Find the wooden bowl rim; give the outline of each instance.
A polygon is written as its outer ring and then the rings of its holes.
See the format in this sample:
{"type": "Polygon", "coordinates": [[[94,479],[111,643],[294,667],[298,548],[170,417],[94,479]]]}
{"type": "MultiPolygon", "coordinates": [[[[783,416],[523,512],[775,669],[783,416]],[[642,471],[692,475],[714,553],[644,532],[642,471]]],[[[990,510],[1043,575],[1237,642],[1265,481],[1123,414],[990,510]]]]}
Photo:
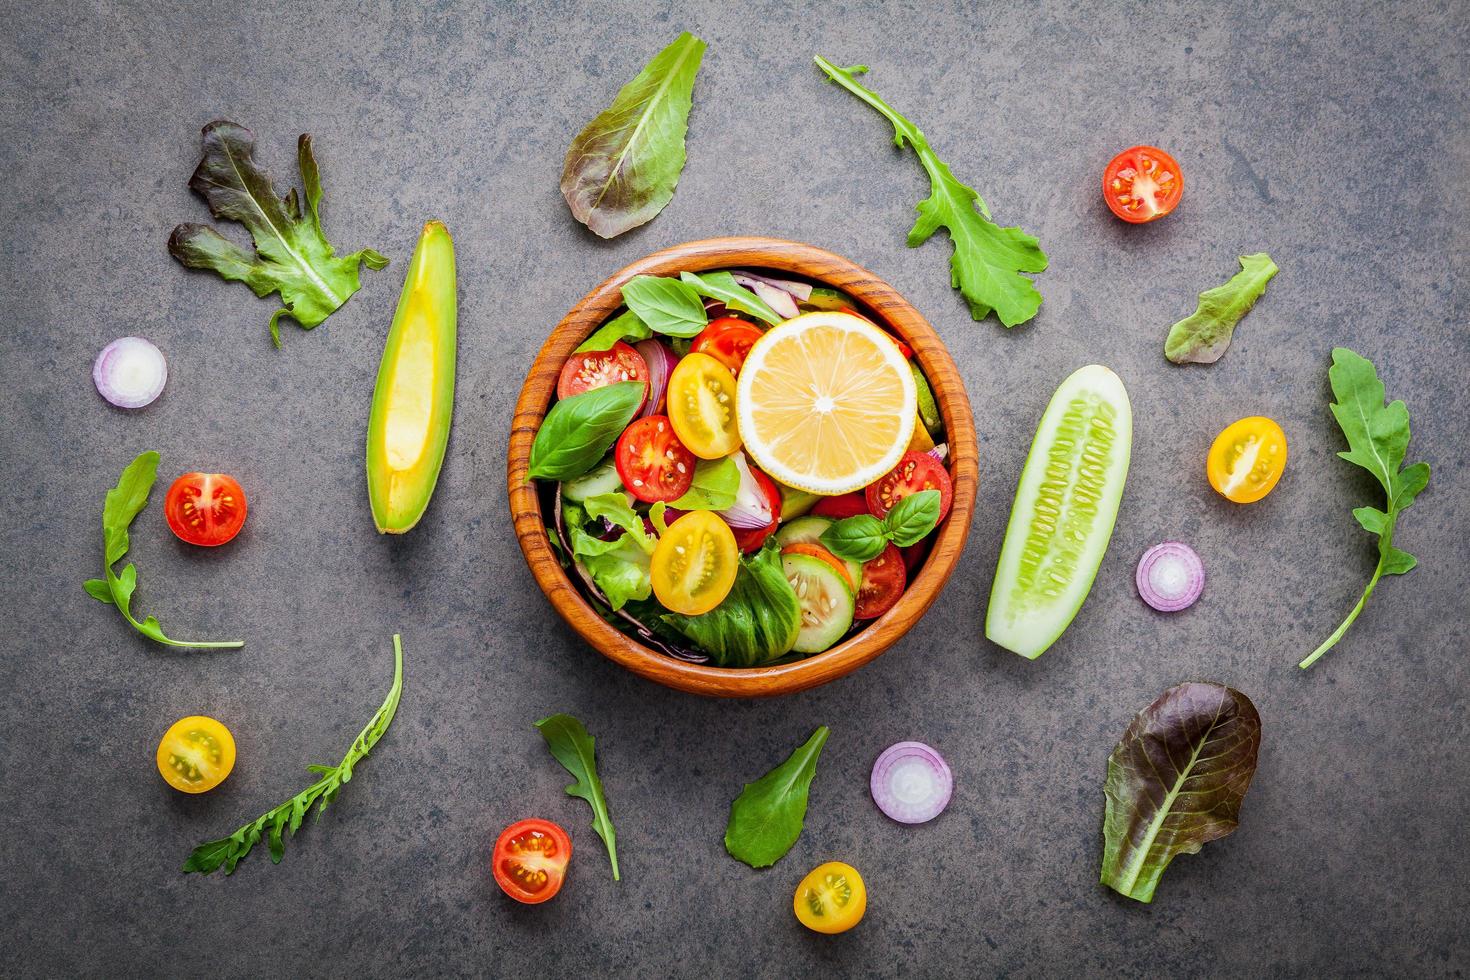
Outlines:
{"type": "Polygon", "coordinates": [[[556,325],[536,356],[515,406],[508,453],[509,504],[517,537],[533,576],[563,619],[600,653],[639,675],[675,689],[708,696],[755,697],[798,692],[841,677],[879,656],[924,615],[952,574],[969,532],[978,483],[978,449],[970,404],[957,368],[935,330],[891,285],[842,256],[809,244],[766,237],[726,237],[687,242],[657,251],[622,268],[587,293],[556,325]],[[910,346],[932,386],[945,425],[954,490],[952,506],[919,573],[893,608],[844,642],[820,654],[779,666],[728,668],[683,662],[639,643],[607,623],[584,597],[552,551],[536,486],[526,479],[532,441],[551,403],[557,377],[566,357],[622,304],[621,286],[636,275],[659,275],[732,267],[781,270],[842,290],[876,314],[910,346]]]}

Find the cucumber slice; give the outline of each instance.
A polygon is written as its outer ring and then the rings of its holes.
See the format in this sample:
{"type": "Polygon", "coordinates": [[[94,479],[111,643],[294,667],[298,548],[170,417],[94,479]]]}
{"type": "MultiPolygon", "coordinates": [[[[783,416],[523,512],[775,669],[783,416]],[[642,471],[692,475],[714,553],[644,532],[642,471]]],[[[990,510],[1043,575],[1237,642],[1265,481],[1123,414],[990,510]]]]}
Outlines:
{"type": "Polygon", "coordinates": [[[855,609],[855,595],[837,570],[823,560],[807,555],[782,555],[783,572],[796,592],[801,611],[801,623],[797,640],[792,649],[797,653],[810,654],[822,652],[838,641],[853,624],[855,609]]]}
{"type": "Polygon", "coordinates": [[[943,422],[934,396],[925,376],[917,364],[911,362],[911,367],[916,386],[918,415],[931,438],[937,442],[943,440],[944,430],[943,422]]]}
{"type": "MultiPolygon", "coordinates": [[[[784,525],[776,534],[777,543],[783,547],[799,543],[821,544],[820,536],[835,522],[828,518],[814,515],[799,518],[784,525]]],[[[861,563],[842,558],[854,587],[860,586],[861,582],[862,567],[861,563]]]]}
{"type": "Polygon", "coordinates": [[[1126,479],[1131,449],[1131,405],[1121,379],[1106,367],[1091,364],[1076,371],[1061,384],[1044,413],[1022,472],[996,572],[986,620],[986,638],[1028,659],[1036,659],[1061,636],[1086,599],[1110,539],[1126,479]]]}
{"type": "Polygon", "coordinates": [[[581,476],[562,484],[562,494],[564,499],[581,502],[592,496],[614,492],[622,489],[622,483],[614,465],[613,457],[610,455],[591,470],[581,476]]]}

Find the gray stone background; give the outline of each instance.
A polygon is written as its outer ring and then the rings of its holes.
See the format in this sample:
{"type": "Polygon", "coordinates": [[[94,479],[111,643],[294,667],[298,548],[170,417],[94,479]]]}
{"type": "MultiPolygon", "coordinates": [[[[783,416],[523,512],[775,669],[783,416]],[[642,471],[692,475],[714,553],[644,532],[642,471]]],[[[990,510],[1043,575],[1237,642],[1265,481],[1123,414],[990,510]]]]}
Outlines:
{"type": "Polygon", "coordinates": [[[1016,3],[1002,4],[151,4],[7,2],[0,22],[0,350],[3,603],[10,625],[0,668],[0,974],[132,976],[501,975],[507,976],[1464,975],[1467,941],[1467,434],[1470,13],[1464,3],[1016,3]],[[711,702],[639,681],[578,642],[535,588],[510,531],[503,479],[509,411],[546,331],[589,287],[627,262],[669,243],[731,233],[779,235],[834,248],[891,281],[932,321],[958,361],[976,411],[984,476],[969,546],[941,600],[906,638],[868,668],[817,691],[765,702],[711,702]],[[1121,373],[1137,412],[1133,467],[1112,546],[1085,608],[1063,640],[1033,664],[983,642],[982,617],[1011,496],[1037,417],[1061,377],[1092,360],[1121,373]],[[221,116],[249,125],[283,189],[298,132],[315,135],[333,243],[380,248],[394,263],[314,333],[287,326],[281,352],[266,337],[271,301],[172,262],[163,247],[174,224],[208,217],[186,186],[203,124],[221,116]],[[1149,907],[1097,885],[1105,758],[1131,717],[1165,687],[1187,678],[1221,680],[1250,694],[1264,719],[1264,745],[1238,833],[1174,864],[1149,907]],[[453,230],[461,272],[459,391],[450,453],[427,519],[402,540],[374,534],[362,477],[362,446],[376,362],[420,222],[433,216],[453,230]],[[661,217],[610,243],[571,220],[556,188],[567,141],[680,28],[706,38],[682,183],[661,217]],[[817,53],[873,66],[872,82],[987,199],[998,219],[1036,233],[1051,258],[1040,316],[1017,330],[971,321],[947,277],[948,244],[902,245],[925,181],[875,113],[819,79],[817,53]],[[1343,441],[1327,410],[1329,350],[1340,343],[1366,354],[1413,413],[1413,450],[1435,473],[1399,535],[1421,567],[1382,585],[1344,644],[1307,674],[1294,667],[1356,601],[1375,554],[1349,510],[1379,500],[1368,476],[1333,457],[1343,441]],[[328,815],[292,840],[279,867],[258,851],[230,878],[180,875],[185,855],[305,787],[307,762],[334,763],[387,690],[394,630],[407,646],[407,682],[398,721],[328,815]],[[127,460],[148,447],[163,453],[159,490],[133,529],[140,607],[179,635],[247,638],[241,652],[179,652],[150,644],[80,590],[101,564],[100,500],[127,460]],[[729,800],[822,723],[832,726],[801,840],[778,866],[758,873],[725,856],[721,839],[729,800]],[[1235,256],[1264,248],[1283,270],[1217,366],[1181,370],[1160,357],[1166,327],[1235,270],[1235,256]],[[486,865],[500,828],[531,814],[561,821],[577,840],[568,886],[549,906],[521,908],[499,894],[486,865]],[[1260,412],[1285,425],[1292,459],[1276,492],[1248,508],[1225,504],[1204,482],[1205,447],[1228,421],[1260,412]],[[882,747],[910,737],[937,745],[958,777],[952,806],[931,826],[897,827],[871,805],[866,774],[882,747]],[[1108,157],[1136,141],[1170,148],[1188,174],[1184,205],[1166,221],[1130,228],[1108,216],[1097,188],[1108,157]],[[218,552],[185,547],[166,531],[158,501],[170,480],[194,468],[234,473],[250,494],[244,533],[218,552]],[[554,710],[576,713],[596,736],[625,874],[614,884],[601,845],[531,723],[554,710]],[[197,711],[224,719],[239,742],[236,772],[212,794],[186,799],[158,779],[152,753],[170,722],[197,711]],[[814,863],[839,857],[862,869],[872,896],[863,925],[837,939],[807,934],[790,914],[793,886],[814,863]],[[107,408],[88,376],[99,347],[125,333],[153,338],[172,370],[162,399],[134,415],[107,408]],[[1191,541],[1210,570],[1205,598],[1182,616],[1151,614],[1131,585],[1139,553],[1165,537],[1191,541]]]}

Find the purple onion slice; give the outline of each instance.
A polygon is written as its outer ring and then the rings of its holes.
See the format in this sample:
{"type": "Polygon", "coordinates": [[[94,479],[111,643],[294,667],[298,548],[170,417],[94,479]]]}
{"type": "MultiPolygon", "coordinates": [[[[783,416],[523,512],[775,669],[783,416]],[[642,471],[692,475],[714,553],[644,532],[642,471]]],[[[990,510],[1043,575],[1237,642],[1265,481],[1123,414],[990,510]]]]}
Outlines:
{"type": "Polygon", "coordinates": [[[1137,567],[1136,584],[1141,598],[1154,609],[1163,612],[1175,612],[1190,607],[1201,596],[1205,579],[1204,567],[1197,553],[1187,545],[1174,541],[1166,541],[1151,548],[1144,553],[1137,567]]]}
{"type": "Polygon", "coordinates": [[[913,741],[904,741],[892,745],[879,756],[872,770],[870,788],[874,801],[886,816],[900,823],[917,824],[931,820],[944,810],[950,801],[953,789],[952,773],[942,756],[927,744],[913,741]]]}
{"type": "Polygon", "coordinates": [[[646,363],[649,373],[649,395],[639,416],[646,417],[658,414],[663,407],[670,376],[679,359],[667,345],[658,339],[649,338],[632,345],[646,363]]]}
{"type": "Polygon", "coordinates": [[[167,380],[167,366],[164,356],[158,348],[148,340],[137,337],[122,337],[107,345],[99,354],[94,364],[93,379],[99,393],[112,405],[128,409],[142,408],[153,402],[161,393],[167,380]]]}

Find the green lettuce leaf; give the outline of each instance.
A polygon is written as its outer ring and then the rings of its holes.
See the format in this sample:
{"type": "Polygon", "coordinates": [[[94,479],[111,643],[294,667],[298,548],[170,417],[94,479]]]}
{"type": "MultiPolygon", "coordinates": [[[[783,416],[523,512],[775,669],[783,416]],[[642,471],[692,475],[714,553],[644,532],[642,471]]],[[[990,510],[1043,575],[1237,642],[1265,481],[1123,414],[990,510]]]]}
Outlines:
{"type": "MultiPolygon", "coordinates": [[[[563,517],[575,558],[587,570],[614,610],[620,609],[630,601],[648,599],[652,593],[650,572],[652,544],[646,547],[628,529],[614,540],[605,540],[587,533],[584,527],[587,517],[581,506],[569,501],[563,501],[563,517]]],[[[599,513],[612,508],[601,508],[599,513]]]]}
{"type": "Polygon", "coordinates": [[[242,281],[261,297],[278,291],[285,306],[270,317],[269,327],[274,344],[280,347],[279,319],[288,315],[306,329],[314,328],[340,307],[360,288],[359,265],[382,270],[389,260],[370,248],[338,257],[320,225],[322,186],[308,133],[298,137],[298,165],[304,182],[307,209],[304,215],[295,186],[281,199],[253,157],[254,137],[250,131],[233,122],[218,119],[203,129],[203,156],[188,185],[205,199],[215,219],[238,221],[248,229],[254,244],[253,252],[225,238],[208,225],[182,224],[176,227],[168,243],[170,254],[187,267],[213,270],[225,279],[242,281]]]}
{"type": "Polygon", "coordinates": [[[654,218],[671,200],[686,159],[685,140],[695,78],[707,44],[685,31],[654,58],[634,79],[622,88],[609,108],[597,116],[574,138],[565,159],[560,188],[575,218],[602,238],[611,238],[654,218]]]}
{"type": "Polygon", "coordinates": [[[732,803],[725,838],[727,853],[754,868],[771,866],[788,852],[798,839],[803,828],[810,786],[815,774],[817,761],[829,735],[828,726],[821,726],[781,764],[756,781],[745,785],[741,793],[732,803]]]}
{"type": "Polygon", "coordinates": [[[1266,252],[1238,257],[1242,269],[1224,284],[1201,293],[1196,312],[1172,325],[1165,344],[1165,357],[1176,364],[1193,363],[1207,364],[1216,362],[1229,346],[1236,326],[1264,293],[1267,283],[1280,271],[1266,252]]]}
{"type": "Polygon", "coordinates": [[[951,285],[961,291],[975,320],[982,320],[993,312],[1007,328],[1034,318],[1042,298],[1031,280],[1020,273],[1039,273],[1047,268],[1047,259],[1035,238],[1016,227],[1002,228],[992,222],[984,201],[974,189],[960,182],[930,147],[921,131],[855,78],[868,70],[866,66],[839,67],[819,55],[814,61],[828,77],[883,115],[894,126],[896,146],[911,146],[929,177],[932,194],[918,205],[919,216],[908,235],[907,246],[916,248],[943,226],[952,240],[951,285]]]}
{"type": "Polygon", "coordinates": [[[697,510],[721,511],[733,506],[737,497],[740,481],[740,472],[733,457],[728,456],[717,460],[698,460],[690,487],[684,494],[669,505],[675,509],[684,511],[697,510]]]}
{"type": "Polygon", "coordinates": [[[729,667],[752,667],[773,662],[788,653],[796,642],[800,627],[801,613],[797,598],[782,569],[779,545],[772,539],[755,555],[743,559],[730,594],[711,611],[695,616],[667,612],[661,619],[710,656],[712,664],[729,667]]]}

